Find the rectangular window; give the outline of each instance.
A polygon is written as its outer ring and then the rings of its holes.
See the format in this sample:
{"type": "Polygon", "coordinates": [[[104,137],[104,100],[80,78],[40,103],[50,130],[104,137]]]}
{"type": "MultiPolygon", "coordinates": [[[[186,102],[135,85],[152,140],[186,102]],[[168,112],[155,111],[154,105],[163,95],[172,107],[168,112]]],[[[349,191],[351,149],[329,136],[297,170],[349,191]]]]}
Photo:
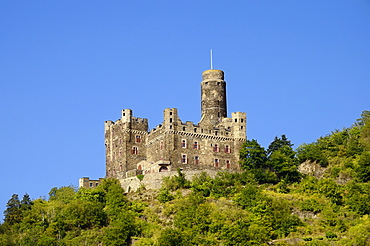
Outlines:
{"type": "Polygon", "coordinates": [[[198,142],[194,142],[193,149],[199,149],[199,145],[198,142]]]}
{"type": "Polygon", "coordinates": [[[226,145],[225,148],[225,153],[231,153],[231,149],[229,145],[226,145]]]}
{"type": "Polygon", "coordinates": [[[141,136],[140,135],[136,135],[136,143],[140,143],[141,141],[141,136]]]}
{"type": "Polygon", "coordinates": [[[214,165],[215,167],[219,167],[219,159],[214,159],[214,165]]]}
{"type": "Polygon", "coordinates": [[[183,139],[181,143],[181,147],[184,148],[188,147],[186,145],[186,140],[183,139]]]}
{"type": "Polygon", "coordinates": [[[187,155],[183,154],[182,153],[181,160],[182,165],[183,164],[187,164],[187,155]]]}
{"type": "Polygon", "coordinates": [[[136,146],[132,147],[131,154],[133,154],[137,155],[138,153],[138,147],[134,147],[136,146]]]}
{"type": "Polygon", "coordinates": [[[226,160],[226,168],[229,169],[231,168],[231,165],[229,160],[226,160]]]}
{"type": "Polygon", "coordinates": [[[200,157],[196,156],[194,158],[194,164],[199,164],[199,158],[200,157]]]}
{"type": "Polygon", "coordinates": [[[218,144],[215,144],[213,148],[214,153],[215,152],[219,152],[219,149],[218,144]]]}

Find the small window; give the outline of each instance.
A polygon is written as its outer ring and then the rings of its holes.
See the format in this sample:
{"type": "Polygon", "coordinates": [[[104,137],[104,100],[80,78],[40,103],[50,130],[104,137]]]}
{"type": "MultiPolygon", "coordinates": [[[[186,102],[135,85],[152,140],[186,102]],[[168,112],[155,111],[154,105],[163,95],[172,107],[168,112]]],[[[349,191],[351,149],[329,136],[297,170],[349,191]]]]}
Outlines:
{"type": "Polygon", "coordinates": [[[186,148],[186,140],[183,139],[181,143],[181,147],[184,148],[186,148]]]}
{"type": "Polygon", "coordinates": [[[99,184],[100,183],[96,183],[95,186],[97,187],[99,184]]]}
{"type": "Polygon", "coordinates": [[[172,118],[170,118],[170,123],[172,123],[172,118]]]}
{"type": "Polygon", "coordinates": [[[119,144],[122,144],[122,138],[119,138],[119,144]]]}
{"type": "Polygon", "coordinates": [[[170,112],[170,115],[172,115],[172,112],[170,112]]]}
{"type": "Polygon", "coordinates": [[[187,164],[187,155],[183,154],[181,157],[181,163],[183,164],[187,164]]]}
{"type": "Polygon", "coordinates": [[[214,159],[214,165],[215,167],[219,167],[219,159],[214,159]]]}
{"type": "Polygon", "coordinates": [[[163,149],[164,144],[162,140],[160,143],[160,149],[163,150],[163,149]]]}
{"type": "Polygon", "coordinates": [[[208,85],[208,82],[205,82],[206,85],[208,85]]]}
{"type": "Polygon", "coordinates": [[[170,125],[170,129],[172,129],[172,125],[170,125]]]}
{"type": "Polygon", "coordinates": [[[218,131],[215,131],[215,135],[217,136],[218,135],[218,131]]]}
{"type": "Polygon", "coordinates": [[[243,129],[243,126],[241,126],[241,129],[243,129]]]}
{"type": "Polygon", "coordinates": [[[243,120],[245,119],[241,119],[241,122],[245,121],[243,120]]]}
{"type": "Polygon", "coordinates": [[[194,132],[197,132],[197,128],[194,128],[194,132]]]}
{"type": "Polygon", "coordinates": [[[89,187],[93,187],[93,183],[91,181],[89,185],[91,186],[89,187]]]}
{"type": "Polygon", "coordinates": [[[193,145],[193,149],[199,149],[199,145],[198,142],[195,141],[193,145]]]}
{"type": "Polygon", "coordinates": [[[199,158],[200,157],[196,156],[194,158],[194,164],[199,164],[199,158]]]}
{"type": "Polygon", "coordinates": [[[225,153],[231,153],[231,149],[229,145],[226,145],[225,148],[225,153]]]}
{"type": "Polygon", "coordinates": [[[133,148],[132,146],[131,154],[133,154],[137,155],[138,153],[138,147],[134,146],[133,148]]]}
{"type": "Polygon", "coordinates": [[[125,113],[123,113],[123,116],[125,116],[125,113]]]}
{"type": "Polygon", "coordinates": [[[220,82],[217,82],[217,85],[220,85],[220,82]]]}
{"type": "Polygon", "coordinates": [[[231,165],[229,160],[226,160],[226,168],[229,169],[231,168],[231,165]]]}
{"type": "Polygon", "coordinates": [[[235,122],[237,122],[237,119],[235,119],[235,122]]]}
{"type": "Polygon", "coordinates": [[[186,131],[186,127],[183,127],[183,131],[186,131]]]}
{"type": "Polygon", "coordinates": [[[215,152],[219,152],[219,149],[218,144],[215,144],[213,148],[214,153],[215,152]]]}
{"type": "Polygon", "coordinates": [[[141,136],[140,135],[136,135],[136,143],[140,143],[141,141],[141,136]]]}

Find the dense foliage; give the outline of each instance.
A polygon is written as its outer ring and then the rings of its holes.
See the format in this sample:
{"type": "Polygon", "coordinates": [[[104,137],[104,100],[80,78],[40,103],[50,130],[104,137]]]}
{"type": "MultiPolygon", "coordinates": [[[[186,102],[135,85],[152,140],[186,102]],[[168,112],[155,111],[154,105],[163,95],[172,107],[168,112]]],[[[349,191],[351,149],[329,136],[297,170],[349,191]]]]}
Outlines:
{"type": "Polygon", "coordinates": [[[197,245],[370,245],[370,113],[366,110],[353,126],[320,138],[316,142],[299,146],[296,151],[292,149],[293,144],[284,135],[275,138],[266,150],[255,140],[247,140],[240,153],[243,172],[235,173],[221,172],[214,178],[204,172],[189,181],[183,173],[178,171],[178,175],[164,179],[161,190],[146,190],[144,186],[137,191],[125,194],[117,180],[107,178],[95,189],[76,189],[72,187],[53,188],[50,192],[48,200],[38,199],[32,201],[28,195],[24,195],[22,201],[15,193],[10,199],[4,212],[4,222],[0,226],[0,245],[132,245],[138,246],[149,245],[167,246],[197,245]],[[313,166],[322,171],[309,175],[301,174],[298,170],[298,165],[313,166]]]}

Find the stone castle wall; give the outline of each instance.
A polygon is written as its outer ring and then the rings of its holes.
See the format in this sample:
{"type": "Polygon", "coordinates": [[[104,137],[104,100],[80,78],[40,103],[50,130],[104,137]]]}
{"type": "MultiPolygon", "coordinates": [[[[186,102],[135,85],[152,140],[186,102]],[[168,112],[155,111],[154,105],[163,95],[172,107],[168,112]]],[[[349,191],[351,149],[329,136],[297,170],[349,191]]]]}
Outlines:
{"type": "MultiPolygon", "coordinates": [[[[134,117],[130,108],[122,110],[120,120],[114,121],[105,121],[106,170],[106,177],[113,177],[125,182],[132,183],[132,187],[136,186],[136,174],[149,174],[155,178],[155,173],[164,172],[170,173],[178,168],[184,171],[215,170],[240,170],[239,161],[239,151],[246,138],[246,114],[242,112],[231,113],[231,118],[227,118],[226,97],[226,84],[223,71],[217,70],[207,70],[202,74],[201,93],[202,116],[198,124],[188,121],[182,122],[178,115],[178,110],[174,108],[168,108],[164,110],[163,123],[148,132],[148,119],[134,117]]],[[[157,174],[161,176],[170,174],[157,174]]]]}

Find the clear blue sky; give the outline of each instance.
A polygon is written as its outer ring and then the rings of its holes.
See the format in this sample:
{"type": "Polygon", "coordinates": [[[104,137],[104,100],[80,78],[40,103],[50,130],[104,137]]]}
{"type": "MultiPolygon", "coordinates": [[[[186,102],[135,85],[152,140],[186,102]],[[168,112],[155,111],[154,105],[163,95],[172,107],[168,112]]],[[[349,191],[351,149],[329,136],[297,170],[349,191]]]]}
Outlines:
{"type": "Polygon", "coordinates": [[[213,48],[214,68],[224,70],[227,83],[228,112],[242,111],[247,113],[247,133],[249,139],[255,138],[265,147],[278,135],[285,134],[296,145],[311,142],[333,130],[351,126],[364,110],[370,110],[370,2],[365,0],[309,1],[172,1],[0,1],[0,138],[0,160],[1,166],[0,211],[4,211],[6,203],[14,192],[21,197],[27,192],[34,199],[47,195],[51,188],[78,184],[78,178],[85,176],[96,179],[105,175],[104,146],[104,120],[118,120],[122,108],[131,108],[135,116],[149,118],[150,128],[162,123],[163,108],[176,107],[182,120],[198,122],[200,118],[200,89],[201,73],[209,68],[209,50],[213,48]]]}

